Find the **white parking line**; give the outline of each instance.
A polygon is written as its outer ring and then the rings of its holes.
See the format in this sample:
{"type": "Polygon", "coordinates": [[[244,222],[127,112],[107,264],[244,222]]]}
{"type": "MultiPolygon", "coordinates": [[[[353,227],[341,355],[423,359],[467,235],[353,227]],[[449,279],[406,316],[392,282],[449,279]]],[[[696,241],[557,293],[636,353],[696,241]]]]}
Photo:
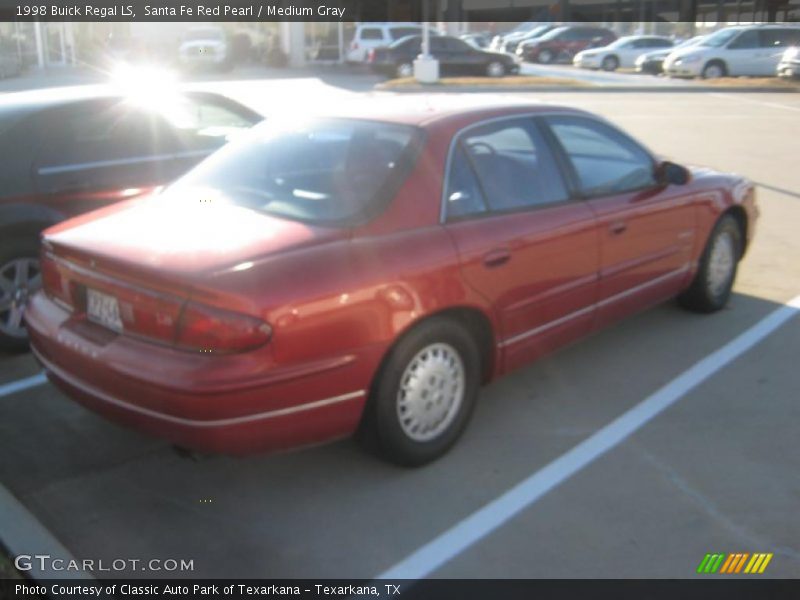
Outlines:
{"type": "Polygon", "coordinates": [[[747,103],[793,111],[800,111],[800,107],[796,106],[791,106],[784,104],[754,99],[735,94],[719,93],[710,92],[709,95],[716,97],[725,98],[733,100],[738,100],[747,103]]]}
{"type": "Polygon", "coordinates": [[[94,579],[89,573],[67,567],[72,561],[79,565],[72,554],[6,489],[0,484],[0,514],[4,515],[0,528],[0,539],[14,561],[15,557],[24,556],[23,563],[30,563],[30,570],[24,573],[35,580],[54,578],[88,580],[94,579]],[[57,563],[58,570],[54,569],[53,563],[54,559],[61,559],[63,563],[57,563]],[[39,560],[33,557],[46,555],[48,560],[39,560]]]}
{"type": "Polygon", "coordinates": [[[6,396],[21,391],[46,383],[47,379],[44,373],[39,373],[39,374],[26,378],[9,383],[0,385],[0,397],[6,396]]]}
{"type": "Polygon", "coordinates": [[[687,393],[747,351],[797,314],[800,310],[800,296],[797,296],[725,345],[705,358],[575,447],[414,552],[378,576],[377,579],[416,579],[425,577],[504,524],[547,493],[620,443],[687,393]]]}

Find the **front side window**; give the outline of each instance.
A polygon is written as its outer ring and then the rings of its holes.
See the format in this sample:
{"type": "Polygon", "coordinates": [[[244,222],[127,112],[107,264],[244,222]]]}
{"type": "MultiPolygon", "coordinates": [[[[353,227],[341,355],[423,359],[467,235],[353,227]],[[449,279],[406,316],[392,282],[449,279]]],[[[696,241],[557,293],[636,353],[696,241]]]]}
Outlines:
{"type": "MultiPolygon", "coordinates": [[[[567,200],[568,193],[556,164],[543,139],[531,121],[523,119],[516,119],[474,128],[459,136],[454,161],[459,163],[459,169],[470,170],[476,179],[480,190],[481,202],[473,202],[474,194],[472,184],[460,188],[451,181],[447,196],[448,203],[457,202],[468,208],[459,207],[459,211],[468,210],[476,213],[484,204],[489,211],[501,212],[525,209],[567,200]]],[[[459,181],[469,181],[469,176],[451,167],[451,180],[455,171],[459,181]]],[[[456,216],[464,216],[462,211],[456,216]]]]}
{"type": "Polygon", "coordinates": [[[759,32],[755,30],[745,30],[730,44],[728,48],[733,50],[758,48],[760,44],[759,32]]]}
{"type": "Polygon", "coordinates": [[[655,185],[654,163],[650,154],[629,138],[610,126],[595,120],[577,117],[549,117],[547,121],[551,130],[565,152],[575,171],[581,193],[588,196],[613,194],[636,190],[655,185]]]}
{"type": "Polygon", "coordinates": [[[203,190],[221,201],[290,219],[327,224],[337,224],[367,217],[380,199],[389,199],[407,176],[413,166],[421,133],[417,128],[395,124],[353,119],[309,119],[286,123],[265,123],[210,157],[173,185],[169,191],[175,198],[192,197],[196,190],[203,190]]]}

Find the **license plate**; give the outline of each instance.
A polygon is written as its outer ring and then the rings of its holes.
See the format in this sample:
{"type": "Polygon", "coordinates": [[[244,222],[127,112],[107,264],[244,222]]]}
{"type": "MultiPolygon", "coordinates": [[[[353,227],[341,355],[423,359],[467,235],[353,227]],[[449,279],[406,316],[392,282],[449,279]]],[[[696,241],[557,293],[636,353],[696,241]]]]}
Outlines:
{"type": "Polygon", "coordinates": [[[87,289],[87,316],[90,321],[97,323],[115,331],[121,332],[123,329],[123,324],[120,316],[119,303],[117,298],[91,289],[87,289]]]}

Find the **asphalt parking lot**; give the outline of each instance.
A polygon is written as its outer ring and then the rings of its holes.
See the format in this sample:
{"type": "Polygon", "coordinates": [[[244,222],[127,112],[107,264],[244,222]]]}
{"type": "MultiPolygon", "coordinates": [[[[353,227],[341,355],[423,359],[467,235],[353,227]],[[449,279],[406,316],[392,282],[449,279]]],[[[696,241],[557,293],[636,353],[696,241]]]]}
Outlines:
{"type": "MultiPolygon", "coordinates": [[[[488,504],[536,474],[730,342],[800,295],[800,170],[797,165],[797,141],[800,137],[800,95],[732,93],[585,93],[518,94],[524,98],[581,106],[610,118],[658,152],[682,163],[702,164],[747,175],[758,183],[761,213],[756,240],[741,266],[730,308],[709,317],[687,313],[669,303],[639,315],[484,388],[471,427],[450,455],[416,471],[392,467],[364,454],[352,440],[281,455],[245,458],[209,457],[194,461],[180,456],[167,444],[112,425],[74,404],[48,383],[0,395],[0,481],[76,558],[193,559],[195,577],[369,578],[398,571],[417,551],[438,540],[431,577],[505,577],[691,578],[706,552],[769,552],[775,555],[762,577],[800,577],[800,456],[798,452],[800,315],[792,316],[752,347],[717,366],[663,411],[504,520],[499,519],[470,545],[442,536],[484,507],[501,511],[504,507],[488,504]]],[[[227,88],[252,103],[291,102],[292,94],[317,89],[317,83],[297,81],[292,84],[245,82],[227,88]]],[[[0,386],[38,373],[30,355],[0,355],[0,386]]],[[[338,88],[336,101],[347,101],[348,91],[338,88]]]]}

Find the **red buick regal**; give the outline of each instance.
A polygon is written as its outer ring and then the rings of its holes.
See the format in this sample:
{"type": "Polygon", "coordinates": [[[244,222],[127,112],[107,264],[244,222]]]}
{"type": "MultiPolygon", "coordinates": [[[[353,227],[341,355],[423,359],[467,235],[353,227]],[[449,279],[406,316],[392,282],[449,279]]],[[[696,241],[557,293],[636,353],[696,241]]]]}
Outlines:
{"type": "Polygon", "coordinates": [[[406,465],[422,464],[443,454],[465,429],[482,384],[630,314],[674,297],[690,309],[711,313],[727,304],[739,261],[752,237],[757,214],[753,185],[742,177],[665,162],[609,122],[581,110],[547,105],[465,105],[439,98],[428,101],[376,101],[325,115],[270,120],[206,160],[150,201],[118,205],[58,225],[45,232],[42,257],[43,290],[31,298],[26,314],[33,350],[53,382],[82,404],[114,420],[196,450],[238,454],[308,445],[356,434],[388,459],[406,465]]]}

